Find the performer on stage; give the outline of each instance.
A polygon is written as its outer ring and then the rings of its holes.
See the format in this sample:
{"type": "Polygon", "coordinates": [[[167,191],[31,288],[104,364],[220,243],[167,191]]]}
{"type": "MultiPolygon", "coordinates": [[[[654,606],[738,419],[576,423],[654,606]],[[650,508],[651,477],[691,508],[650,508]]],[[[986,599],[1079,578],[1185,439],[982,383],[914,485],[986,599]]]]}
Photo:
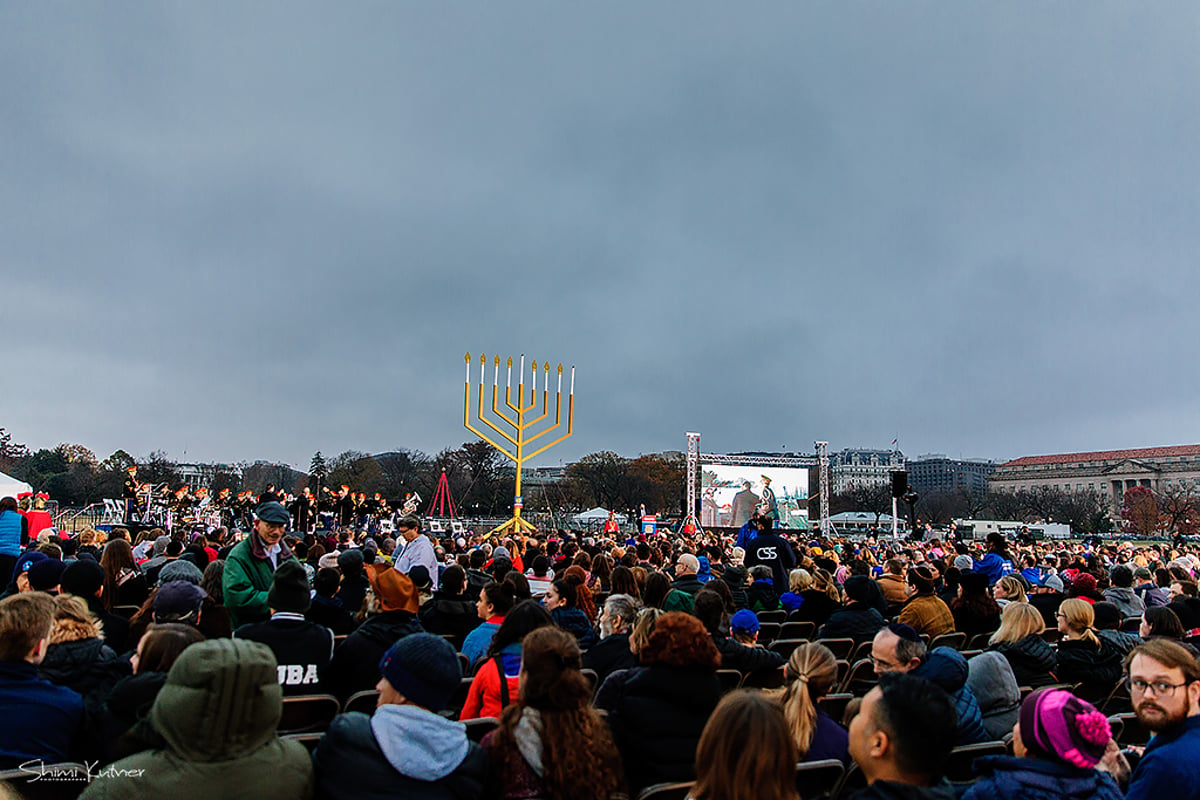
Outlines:
{"type": "Polygon", "coordinates": [[[290,505],[289,510],[294,520],[294,530],[303,533],[311,532],[314,515],[314,499],[310,490],[306,486],[290,505]]]}
{"type": "Polygon", "coordinates": [[[137,480],[137,465],[127,468],[127,477],[124,482],[122,492],[125,509],[125,515],[124,520],[126,525],[136,524],[139,520],[140,508],[138,497],[141,487],[137,480]]]}
{"type": "Polygon", "coordinates": [[[336,521],[339,527],[349,526],[353,523],[355,511],[355,503],[348,486],[342,485],[338,494],[338,498],[336,502],[336,521]]]}
{"type": "Polygon", "coordinates": [[[603,532],[606,534],[619,534],[619,524],[615,517],[615,512],[611,511],[610,510],[608,518],[604,523],[603,532]]]}
{"type": "Polygon", "coordinates": [[[763,486],[761,498],[758,509],[760,513],[772,519],[776,526],[778,525],[780,518],[775,494],[770,486],[771,480],[767,475],[760,475],[763,486]]]}

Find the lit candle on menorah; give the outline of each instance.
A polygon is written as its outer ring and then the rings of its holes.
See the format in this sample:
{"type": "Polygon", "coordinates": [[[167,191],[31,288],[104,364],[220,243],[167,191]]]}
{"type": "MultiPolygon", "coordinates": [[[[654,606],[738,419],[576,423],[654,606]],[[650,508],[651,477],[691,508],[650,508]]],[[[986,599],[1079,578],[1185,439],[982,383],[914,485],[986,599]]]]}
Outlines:
{"type": "Polygon", "coordinates": [[[525,418],[532,412],[536,414],[538,407],[538,361],[532,361],[532,379],[528,404],[525,395],[525,360],[522,354],[519,366],[516,402],[512,398],[512,357],[507,358],[506,384],[503,407],[499,404],[498,384],[500,357],[494,356],[490,413],[485,404],[486,387],[485,376],[487,357],[481,353],[479,357],[478,405],[474,415],[476,424],[472,424],[472,357],[468,352],[465,357],[466,364],[464,426],[513,462],[516,470],[513,517],[495,529],[491,533],[509,530],[516,532],[535,531],[536,527],[522,518],[522,469],[524,464],[573,434],[574,367],[570,369],[571,375],[567,404],[567,427],[564,434],[530,452],[526,448],[562,426],[562,364],[557,365],[557,383],[553,424],[545,424],[549,417],[549,401],[550,365],[547,361],[543,365],[541,413],[530,419],[525,418]],[[484,433],[480,427],[488,428],[498,439],[484,433]]]}

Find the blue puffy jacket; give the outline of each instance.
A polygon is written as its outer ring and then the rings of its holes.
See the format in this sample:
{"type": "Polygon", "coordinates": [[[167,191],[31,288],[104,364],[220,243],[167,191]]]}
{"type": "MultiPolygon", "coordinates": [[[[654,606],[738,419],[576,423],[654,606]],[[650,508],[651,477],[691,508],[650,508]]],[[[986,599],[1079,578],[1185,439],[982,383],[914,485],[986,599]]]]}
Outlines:
{"type": "Polygon", "coordinates": [[[1094,769],[1083,769],[1060,762],[1028,757],[990,756],[977,759],[974,764],[975,771],[982,776],[962,795],[962,800],[1121,800],[1122,794],[1111,775],[1094,769]]]}
{"type": "Polygon", "coordinates": [[[1011,561],[1003,558],[998,553],[989,553],[981,559],[975,561],[973,571],[986,574],[990,585],[994,584],[1002,577],[1012,573],[1013,565],[1011,561]]]}
{"type": "Polygon", "coordinates": [[[950,694],[955,703],[958,720],[956,746],[991,741],[983,722],[982,713],[975,695],[966,684],[969,673],[967,662],[960,652],[948,647],[939,647],[931,651],[924,662],[911,673],[934,683],[950,694]]]}

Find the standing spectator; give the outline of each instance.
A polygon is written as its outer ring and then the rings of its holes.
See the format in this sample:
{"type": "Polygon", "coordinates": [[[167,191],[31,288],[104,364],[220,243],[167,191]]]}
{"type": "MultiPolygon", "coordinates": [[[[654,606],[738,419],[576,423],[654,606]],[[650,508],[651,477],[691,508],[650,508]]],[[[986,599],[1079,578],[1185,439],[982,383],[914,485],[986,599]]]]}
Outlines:
{"type": "Polygon", "coordinates": [[[986,535],[987,551],[984,557],[973,563],[973,571],[985,576],[987,586],[994,584],[1002,577],[1013,572],[1014,568],[1014,560],[1008,550],[1008,543],[1003,533],[993,532],[986,535]]]}
{"type": "Polygon", "coordinates": [[[28,522],[25,516],[19,513],[16,499],[10,496],[0,498],[0,576],[6,578],[13,573],[15,565],[24,544],[29,539],[28,522]]]}
{"type": "Polygon", "coordinates": [[[54,685],[38,677],[38,668],[47,651],[55,614],[55,601],[48,594],[30,592],[11,596],[0,602],[0,705],[4,710],[4,725],[0,727],[0,769],[15,769],[24,762],[40,760],[47,764],[65,762],[71,756],[83,716],[83,701],[79,694],[69,688],[54,685]]]}
{"type": "Polygon", "coordinates": [[[581,651],[573,636],[554,627],[543,627],[528,634],[524,639],[520,683],[516,701],[502,712],[499,728],[482,741],[500,785],[500,797],[513,800],[541,796],[555,800],[607,800],[623,792],[623,775],[620,756],[605,722],[591,706],[591,685],[581,672],[581,651]]]}
{"type": "Polygon", "coordinates": [[[1045,627],[1041,614],[1029,603],[1013,603],[1006,607],[1002,614],[1000,627],[989,639],[988,650],[998,652],[1008,660],[1018,685],[1035,687],[1057,682],[1053,673],[1056,668],[1056,653],[1042,637],[1045,627]]]}
{"type": "Polygon", "coordinates": [[[545,595],[548,591],[553,580],[554,575],[550,567],[550,561],[547,556],[540,554],[532,559],[532,566],[527,576],[530,587],[532,597],[536,599],[545,595]]]}
{"type": "Polygon", "coordinates": [[[439,572],[437,559],[432,542],[421,530],[421,520],[413,514],[402,518],[397,524],[398,532],[405,542],[404,546],[395,556],[395,568],[406,575],[415,566],[422,565],[428,570],[433,591],[437,589],[439,572]]]}
{"type": "Polygon", "coordinates": [[[599,623],[601,639],[587,651],[583,659],[583,666],[596,672],[599,685],[614,671],[636,667],[637,659],[630,649],[630,632],[637,614],[637,604],[631,596],[622,594],[609,595],[602,607],[599,623]]]}
{"type": "Polygon", "coordinates": [[[696,782],[689,796],[697,800],[728,800],[732,798],[754,798],[758,800],[798,800],[795,782],[796,746],[778,706],[760,693],[749,691],[737,691],[723,697],[706,724],[697,747],[695,762],[696,782]]]}
{"type": "Polygon", "coordinates": [[[1059,681],[1072,684],[1083,683],[1090,691],[1106,693],[1114,688],[1121,675],[1122,661],[1121,654],[1117,647],[1108,641],[1098,637],[1094,629],[1094,614],[1091,604],[1081,598],[1070,598],[1062,602],[1058,614],[1058,629],[1064,637],[1058,642],[1056,675],[1059,681]]]}
{"type": "Polygon", "coordinates": [[[788,587],[788,572],[797,565],[795,555],[790,544],[770,528],[768,525],[755,538],[745,545],[746,554],[745,563],[752,573],[755,567],[760,565],[769,567],[774,585],[780,593],[788,587]]]}
{"type": "Polygon", "coordinates": [[[324,568],[316,571],[313,582],[313,594],[311,604],[304,617],[309,621],[327,627],[336,635],[347,635],[353,631],[355,624],[354,616],[334,600],[341,580],[340,572],[334,568],[324,568]]]}
{"type": "Polygon", "coordinates": [[[220,639],[189,645],[173,664],[150,712],[150,723],[165,745],[118,761],[84,790],[83,799],[127,798],[133,800],[197,796],[229,798],[251,796],[265,800],[292,800],[313,795],[313,765],[302,744],[281,740],[275,731],[283,710],[274,657],[266,646],[250,641],[220,639]]]}
{"type": "Polygon", "coordinates": [[[476,606],[477,619],[483,620],[465,638],[461,652],[466,655],[473,668],[477,666],[488,650],[494,636],[515,603],[513,591],[510,584],[490,581],[481,589],[476,606]]]}
{"type": "Polygon", "coordinates": [[[968,642],[978,634],[991,633],[999,628],[1001,609],[989,592],[987,577],[981,572],[965,572],[960,576],[959,594],[949,605],[953,615],[956,630],[965,633],[968,642]]]}
{"type": "Polygon", "coordinates": [[[624,762],[631,796],[654,783],[689,781],[695,779],[695,753],[704,725],[721,696],[721,686],[716,674],[721,658],[710,636],[696,617],[680,612],[670,612],[657,618],[644,646],[638,646],[639,666],[610,676],[597,695],[595,705],[609,712],[609,722],[624,762]]]}
{"type": "Polygon", "coordinates": [[[1153,639],[1135,649],[1128,658],[1125,666],[1133,709],[1141,725],[1155,734],[1132,773],[1126,800],[1195,800],[1200,797],[1200,669],[1194,656],[1177,643],[1164,639],[1153,639]]]}
{"type": "Polygon", "coordinates": [[[849,727],[849,751],[868,782],[868,788],[854,795],[855,800],[888,800],[895,798],[918,800],[955,800],[954,788],[941,776],[955,742],[956,719],[953,702],[944,691],[932,683],[910,674],[890,673],[881,676],[879,685],[869,691],[849,727]]]}
{"type": "Polygon", "coordinates": [[[487,775],[486,753],[468,739],[463,725],[439,715],[447,706],[463,675],[453,648],[437,635],[418,633],[404,638],[390,647],[378,664],[378,704],[373,717],[356,711],[340,715],[331,724],[313,755],[318,800],[382,800],[386,798],[437,798],[473,800],[482,796],[487,775]]]}
{"type": "Polygon", "coordinates": [[[304,615],[311,603],[306,569],[295,559],[285,562],[276,570],[268,597],[272,615],[268,621],[243,625],[234,632],[234,637],[259,642],[268,646],[276,657],[278,677],[285,696],[317,693],[319,683],[333,655],[334,635],[330,629],[306,620],[304,615]]]}
{"type": "Polygon", "coordinates": [[[678,557],[675,567],[675,579],[671,584],[672,589],[694,597],[703,587],[703,583],[697,577],[699,570],[699,559],[691,553],[683,553],[678,557]]]}
{"type": "Polygon", "coordinates": [[[471,685],[460,716],[464,720],[482,717],[499,717],[501,712],[518,694],[521,669],[522,644],[526,636],[533,631],[553,624],[550,614],[531,599],[517,604],[504,619],[489,646],[485,659],[478,668],[471,685]]]}
{"type": "Polygon", "coordinates": [[[391,645],[406,636],[423,632],[417,618],[418,606],[416,589],[408,576],[381,562],[368,566],[367,573],[372,592],[368,615],[363,623],[340,644],[330,661],[324,685],[334,694],[343,700],[359,691],[369,690],[377,684],[379,676],[377,666],[381,658],[391,645]]]}
{"type": "Polygon", "coordinates": [[[1019,719],[1012,727],[1014,756],[992,756],[975,760],[974,768],[982,777],[964,793],[963,800],[1060,800],[1064,798],[1087,798],[1097,800],[1122,800],[1121,791],[1110,775],[1095,768],[1101,760],[1112,737],[1108,720],[1090,704],[1061,689],[1041,689],[1030,694],[1021,705],[1019,719]]]}
{"type": "Polygon", "coordinates": [[[914,594],[905,604],[897,618],[898,622],[909,625],[920,634],[925,634],[932,638],[955,631],[955,624],[952,612],[948,605],[935,594],[935,575],[929,566],[921,565],[909,569],[907,577],[908,584],[913,587],[914,594]]]}
{"type": "Polygon", "coordinates": [[[257,507],[254,525],[248,536],[232,548],[227,557],[223,578],[224,599],[234,628],[247,623],[266,620],[270,615],[267,596],[270,589],[274,572],[282,562],[295,558],[283,538],[291,517],[279,502],[267,502],[257,507]]]}
{"type": "Polygon", "coordinates": [[[848,732],[819,706],[819,701],[837,684],[838,674],[836,658],[828,648],[816,642],[802,644],[791,654],[785,672],[789,681],[780,698],[787,726],[801,762],[809,762],[827,759],[835,759],[849,763],[848,732]]]}

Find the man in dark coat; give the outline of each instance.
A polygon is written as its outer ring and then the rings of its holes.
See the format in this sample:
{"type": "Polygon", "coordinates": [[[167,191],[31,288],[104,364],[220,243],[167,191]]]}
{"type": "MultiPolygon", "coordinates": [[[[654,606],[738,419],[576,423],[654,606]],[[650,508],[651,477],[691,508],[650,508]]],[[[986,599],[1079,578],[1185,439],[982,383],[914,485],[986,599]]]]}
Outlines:
{"type": "Polygon", "coordinates": [[[60,579],[61,592],[80,597],[86,601],[89,610],[101,624],[104,642],[118,654],[126,651],[129,625],[127,620],[106,610],[100,600],[105,576],[104,569],[94,560],[81,558],[67,566],[60,579]]]}
{"type": "Polygon", "coordinates": [[[872,591],[878,591],[874,582],[868,576],[856,575],[850,577],[845,581],[844,588],[849,604],[844,608],[833,613],[819,632],[820,638],[852,638],[856,643],[871,640],[885,624],[884,618],[876,608],[869,604],[872,591]]]}
{"type": "Polygon", "coordinates": [[[765,529],[746,545],[745,565],[750,569],[759,565],[771,567],[774,584],[781,593],[789,587],[789,571],[796,566],[795,554],[790,544],[771,529],[765,529]]]}
{"type": "Polygon", "coordinates": [[[316,796],[325,800],[380,800],[397,797],[472,800],[482,796],[488,772],[488,757],[478,745],[468,740],[464,727],[437,714],[448,706],[463,676],[453,647],[436,635],[420,633],[405,637],[390,647],[378,664],[380,699],[373,717],[356,711],[335,718],[313,755],[317,785],[316,796]]]}
{"type": "Polygon", "coordinates": [[[630,668],[637,665],[637,659],[630,650],[629,635],[637,613],[637,605],[629,595],[617,594],[608,596],[602,607],[599,619],[601,640],[595,644],[584,654],[583,667],[596,671],[599,684],[609,675],[617,670],[630,668]]]}

